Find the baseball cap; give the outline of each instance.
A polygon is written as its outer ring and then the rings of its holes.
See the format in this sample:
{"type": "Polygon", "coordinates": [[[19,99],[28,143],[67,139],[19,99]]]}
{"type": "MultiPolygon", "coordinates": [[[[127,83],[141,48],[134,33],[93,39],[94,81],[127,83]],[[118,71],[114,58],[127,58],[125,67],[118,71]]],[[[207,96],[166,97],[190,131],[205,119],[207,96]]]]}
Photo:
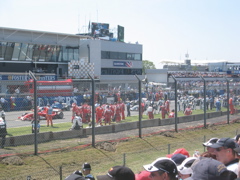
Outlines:
{"type": "Polygon", "coordinates": [[[85,170],[91,170],[91,165],[89,163],[85,162],[82,166],[82,169],[85,170]]]}
{"type": "Polygon", "coordinates": [[[135,180],[150,180],[149,175],[150,177],[150,172],[146,171],[141,171],[140,173],[136,174],[135,175],[135,180]]]}
{"type": "Polygon", "coordinates": [[[199,159],[195,160],[191,167],[193,172],[191,177],[192,177],[193,180],[201,180],[218,179],[220,178],[222,173],[226,171],[227,171],[227,169],[225,165],[219,161],[215,160],[216,159],[200,157],[199,159]]]}
{"type": "Polygon", "coordinates": [[[186,174],[192,174],[192,171],[191,166],[193,163],[197,158],[195,157],[188,157],[190,158],[186,158],[182,163],[182,165],[181,163],[178,167],[177,165],[178,170],[180,173],[185,175],[186,174]]]}
{"type": "Polygon", "coordinates": [[[225,147],[233,149],[238,147],[238,144],[236,143],[235,142],[232,138],[222,138],[220,139],[215,143],[209,146],[209,147],[216,148],[225,147]]]}
{"type": "Polygon", "coordinates": [[[217,142],[218,138],[212,138],[207,141],[208,142],[203,143],[203,146],[208,147],[212,145],[217,142]]]}
{"type": "Polygon", "coordinates": [[[170,174],[176,174],[176,175],[178,174],[177,167],[175,163],[172,159],[164,157],[160,158],[159,158],[155,160],[155,161],[150,164],[146,165],[143,166],[145,170],[149,172],[153,172],[161,170],[166,172],[170,174]]]}
{"type": "Polygon", "coordinates": [[[177,149],[173,152],[175,153],[169,154],[168,153],[167,157],[170,158],[175,154],[182,154],[186,156],[187,157],[189,157],[189,155],[188,151],[184,148],[181,148],[177,149]]]}
{"type": "Polygon", "coordinates": [[[115,166],[111,168],[110,169],[106,175],[103,175],[97,176],[97,180],[112,180],[116,179],[121,180],[135,180],[135,175],[131,169],[127,167],[123,166],[115,166]]]}
{"type": "Polygon", "coordinates": [[[180,165],[187,157],[185,155],[181,154],[175,154],[170,158],[177,164],[175,165],[180,165]]]}

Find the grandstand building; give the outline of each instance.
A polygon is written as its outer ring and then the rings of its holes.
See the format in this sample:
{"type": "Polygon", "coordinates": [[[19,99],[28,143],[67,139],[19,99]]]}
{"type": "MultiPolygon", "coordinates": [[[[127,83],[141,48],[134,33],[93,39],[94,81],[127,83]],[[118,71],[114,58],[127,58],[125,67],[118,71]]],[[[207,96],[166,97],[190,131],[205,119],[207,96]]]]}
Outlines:
{"type": "Polygon", "coordinates": [[[111,86],[121,86],[122,88],[137,84],[136,74],[140,76],[142,75],[142,45],[136,44],[124,43],[123,39],[113,41],[110,39],[107,40],[87,35],[80,35],[49,32],[1,27],[0,30],[0,80],[5,81],[6,86],[1,85],[0,92],[5,92],[7,86],[13,84],[22,85],[30,77],[26,76],[29,71],[33,71],[39,80],[53,80],[71,78],[77,83],[83,81],[88,83],[89,87],[91,83],[88,73],[101,84],[103,88],[111,86]]]}

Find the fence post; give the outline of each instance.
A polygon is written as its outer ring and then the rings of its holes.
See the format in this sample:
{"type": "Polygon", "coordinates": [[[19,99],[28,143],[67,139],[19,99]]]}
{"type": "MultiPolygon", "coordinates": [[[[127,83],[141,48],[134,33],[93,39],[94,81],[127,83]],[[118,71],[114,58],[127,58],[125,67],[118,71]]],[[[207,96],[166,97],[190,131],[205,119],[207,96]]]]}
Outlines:
{"type": "Polygon", "coordinates": [[[177,81],[175,77],[173,76],[171,77],[174,79],[175,89],[175,131],[178,132],[178,129],[177,122],[178,124],[177,120],[178,116],[177,118],[177,111],[178,113],[177,106],[177,81]]]}
{"type": "Polygon", "coordinates": [[[96,148],[95,147],[95,106],[94,101],[95,91],[95,87],[94,80],[90,74],[87,75],[91,78],[92,82],[92,147],[96,148]]]}
{"type": "Polygon", "coordinates": [[[123,157],[123,166],[126,166],[126,154],[124,152],[123,157]]]}
{"type": "Polygon", "coordinates": [[[201,76],[200,76],[204,83],[204,128],[206,128],[206,83],[205,79],[201,76]]]}
{"type": "Polygon", "coordinates": [[[168,154],[172,154],[170,152],[171,146],[170,148],[171,144],[168,144],[168,154]]]}
{"type": "Polygon", "coordinates": [[[59,167],[60,176],[60,180],[62,180],[62,166],[59,167]]]}
{"type": "Polygon", "coordinates": [[[37,155],[38,153],[38,149],[37,134],[37,114],[38,116],[37,111],[37,87],[36,83],[37,85],[37,80],[34,74],[30,71],[29,72],[29,76],[33,79],[34,91],[34,155],[37,155]]]}
{"type": "Polygon", "coordinates": [[[229,80],[226,78],[225,78],[227,82],[227,122],[229,125],[229,113],[230,115],[229,108],[229,92],[230,94],[229,87],[229,80]]]}
{"type": "Polygon", "coordinates": [[[142,131],[141,133],[142,127],[142,119],[141,121],[142,117],[142,110],[141,103],[142,99],[141,90],[141,81],[137,75],[134,76],[138,79],[139,94],[139,137],[142,138],[142,131]]]}

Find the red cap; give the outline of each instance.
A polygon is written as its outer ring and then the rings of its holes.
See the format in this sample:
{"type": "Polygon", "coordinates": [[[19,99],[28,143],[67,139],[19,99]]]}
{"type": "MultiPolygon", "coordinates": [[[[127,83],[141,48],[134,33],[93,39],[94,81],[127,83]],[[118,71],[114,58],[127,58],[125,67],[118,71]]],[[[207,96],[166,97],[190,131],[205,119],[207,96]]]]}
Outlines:
{"type": "Polygon", "coordinates": [[[181,149],[177,149],[173,152],[175,153],[169,154],[168,153],[167,157],[170,158],[175,154],[182,154],[186,156],[186,157],[190,157],[188,151],[184,148],[179,148],[181,149]]]}
{"type": "Polygon", "coordinates": [[[141,171],[140,173],[136,174],[135,175],[135,180],[150,180],[149,175],[150,177],[150,172],[146,171],[141,171]]]}

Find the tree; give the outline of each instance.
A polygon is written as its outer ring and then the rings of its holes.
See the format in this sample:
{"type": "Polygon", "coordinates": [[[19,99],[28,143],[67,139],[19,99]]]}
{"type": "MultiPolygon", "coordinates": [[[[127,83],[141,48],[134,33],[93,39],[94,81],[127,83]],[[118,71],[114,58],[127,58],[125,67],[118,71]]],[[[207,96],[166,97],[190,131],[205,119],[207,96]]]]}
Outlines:
{"type": "Polygon", "coordinates": [[[155,64],[152,62],[147,60],[143,60],[143,74],[145,74],[145,70],[148,69],[156,69],[155,64]]]}

